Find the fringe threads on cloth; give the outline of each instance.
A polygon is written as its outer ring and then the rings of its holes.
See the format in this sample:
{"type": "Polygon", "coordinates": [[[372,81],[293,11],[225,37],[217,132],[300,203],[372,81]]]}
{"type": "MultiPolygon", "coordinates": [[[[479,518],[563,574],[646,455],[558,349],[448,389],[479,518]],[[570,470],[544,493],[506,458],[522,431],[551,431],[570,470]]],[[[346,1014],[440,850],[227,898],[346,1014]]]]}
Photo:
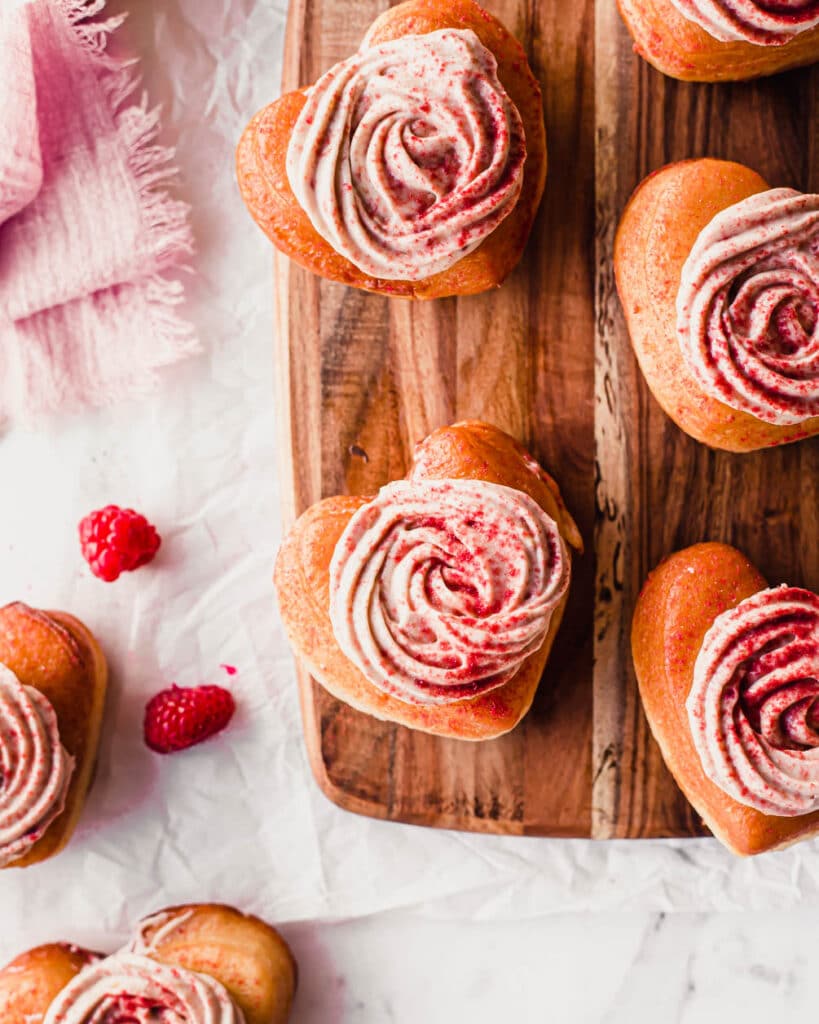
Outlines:
{"type": "Polygon", "coordinates": [[[36,421],[49,412],[106,404],[148,392],[156,383],[156,371],[199,350],[192,327],[178,316],[184,290],[176,272],[188,267],[193,248],[188,206],[165,191],[177,176],[173,149],[158,145],[159,111],[150,109],[134,61],[116,59],[107,52],[110,35],[122,24],[123,16],[103,18],[104,0],[36,0],[4,16],[0,31],[0,106],[13,115],[6,119],[15,133],[0,155],[0,287],[0,420],[36,421]],[[8,197],[17,183],[18,209],[8,197]]]}

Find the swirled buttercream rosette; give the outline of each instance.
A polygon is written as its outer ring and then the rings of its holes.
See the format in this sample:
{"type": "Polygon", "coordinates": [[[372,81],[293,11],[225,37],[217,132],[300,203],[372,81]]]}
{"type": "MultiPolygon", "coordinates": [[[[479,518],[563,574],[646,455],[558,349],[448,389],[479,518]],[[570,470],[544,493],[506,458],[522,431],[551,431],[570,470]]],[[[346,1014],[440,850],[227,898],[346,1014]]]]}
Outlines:
{"type": "Polygon", "coordinates": [[[338,542],[331,564],[331,621],[339,647],[373,685],[407,703],[444,704],[475,697],[504,684],[544,642],[553,611],[568,588],[570,560],[556,524],[526,493],[480,480],[451,479],[419,482],[398,481],[383,487],[378,496],[355,513],[338,542]]]}
{"type": "Polygon", "coordinates": [[[720,212],[700,233],[683,269],[677,300],[677,330],[682,353],[697,382],[709,394],[735,409],[772,424],[795,424],[819,414],[819,195],[804,194],[788,189],[773,189],[750,197],[720,212]]]}
{"type": "Polygon", "coordinates": [[[85,967],[60,993],[51,1005],[42,1024],[244,1024],[244,1017],[223,986],[212,977],[182,968],[164,965],[146,956],[129,952],[121,952],[85,967]]]}
{"type": "Polygon", "coordinates": [[[496,59],[471,30],[446,29],[369,46],[329,70],[310,90],[289,143],[286,166],[292,191],[318,233],[361,271],[380,279],[418,281],[445,270],[477,247],[513,209],[521,191],[526,150],[523,125],[519,113],[498,79],[496,59]]]}
{"type": "Polygon", "coordinates": [[[56,714],[48,699],[35,688],[23,685],[8,668],[0,663],[0,866],[4,866],[25,855],[42,836],[48,827],[63,810],[74,762],[61,744],[56,714]]]}
{"type": "Polygon", "coordinates": [[[803,815],[819,808],[819,596],[803,589],[784,586],[759,592],[718,617],[707,633],[696,661],[687,708],[694,743],[707,776],[734,799],[767,814],[785,816],[803,815]]]}
{"type": "Polygon", "coordinates": [[[706,30],[711,36],[723,42],[742,41],[760,45],[783,45],[796,35],[819,25],[819,0],[672,0],[675,7],[687,18],[706,30]]]}

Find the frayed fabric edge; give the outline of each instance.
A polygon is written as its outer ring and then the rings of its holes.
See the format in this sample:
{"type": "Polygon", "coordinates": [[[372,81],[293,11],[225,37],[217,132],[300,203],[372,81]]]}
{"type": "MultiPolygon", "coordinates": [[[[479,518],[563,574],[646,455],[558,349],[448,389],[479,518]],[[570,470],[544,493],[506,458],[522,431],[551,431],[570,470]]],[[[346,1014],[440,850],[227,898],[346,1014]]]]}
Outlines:
{"type": "Polygon", "coordinates": [[[160,273],[167,266],[184,267],[194,251],[194,241],[188,218],[190,207],[184,201],[172,198],[165,190],[178,180],[179,170],[175,163],[175,149],[157,144],[160,110],[149,106],[136,60],[118,60],[106,53],[110,35],[127,19],[125,14],[98,20],[105,10],[105,0],[57,0],[57,6],[65,16],[81,49],[98,64],[101,74],[101,86],[110,105],[114,126],[123,143],[137,190],[141,214],[160,273]]]}
{"type": "MultiPolygon", "coordinates": [[[[82,53],[94,63],[100,74],[100,85],[108,103],[115,130],[122,141],[135,186],[142,220],[156,264],[150,273],[128,282],[144,290],[155,343],[154,353],[133,379],[114,382],[105,395],[98,395],[90,404],[99,406],[110,404],[127,396],[140,398],[154,390],[158,380],[156,371],[202,351],[193,326],[178,314],[184,298],[182,283],[167,272],[189,270],[195,243],[188,218],[190,206],[165,191],[178,177],[174,148],[157,145],[160,110],[149,106],[136,59],[117,59],[107,52],[109,37],[126,21],[126,14],[102,18],[107,0],[56,0],[55,7],[63,14],[82,53]]],[[[0,401],[0,430],[17,421],[32,427],[44,416],[60,411],[75,411],[77,404],[56,394],[38,407],[10,410],[5,401],[0,401]]],[[[5,383],[11,383],[13,359],[5,359],[5,383]]],[[[14,325],[6,323],[7,339],[14,325]]]]}

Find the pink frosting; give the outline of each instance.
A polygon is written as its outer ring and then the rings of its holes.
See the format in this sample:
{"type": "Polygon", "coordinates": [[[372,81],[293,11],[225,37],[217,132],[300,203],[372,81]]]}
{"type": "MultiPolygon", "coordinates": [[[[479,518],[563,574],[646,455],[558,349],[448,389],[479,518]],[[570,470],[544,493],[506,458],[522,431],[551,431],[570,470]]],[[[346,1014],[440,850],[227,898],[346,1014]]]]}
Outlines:
{"type": "Polygon", "coordinates": [[[56,714],[48,699],[35,688],[23,685],[7,667],[0,663],[0,867],[12,863],[26,854],[63,810],[74,765],[73,760],[61,745],[56,714]]]}
{"type": "Polygon", "coordinates": [[[819,196],[786,189],[773,189],[750,197],[720,212],[700,233],[683,268],[677,300],[677,331],[682,353],[695,379],[706,392],[733,408],[775,425],[796,424],[819,413],[819,196]]]}
{"type": "Polygon", "coordinates": [[[340,648],[374,686],[406,702],[417,704],[443,704],[474,697],[506,683],[526,658],[542,647],[554,610],[569,585],[570,561],[556,523],[525,493],[483,481],[454,479],[419,482],[397,481],[383,488],[375,499],[357,511],[340,538],[331,563],[331,620],[340,648]]]}
{"type": "Polygon", "coordinates": [[[524,131],[520,115],[499,81],[495,58],[472,31],[447,29],[370,46],[365,43],[355,55],[331,68],[311,89],[290,140],[286,165],[291,188],[318,233],[364,273],[383,279],[418,281],[445,270],[479,245],[514,208],[522,187],[525,154],[524,131]]]}
{"type": "Polygon", "coordinates": [[[819,0],[672,0],[673,4],[685,17],[699,25],[715,38],[725,42],[744,41],[760,45],[783,45],[796,35],[819,25],[819,0]]]}
{"type": "Polygon", "coordinates": [[[769,815],[797,816],[819,809],[819,596],[803,589],[782,586],[759,592],[718,617],[706,634],[695,664],[694,679],[686,705],[694,743],[707,776],[734,799],[769,815]]]}
{"type": "Polygon", "coordinates": [[[125,950],[88,965],[61,991],[49,1008],[42,1024],[244,1024],[244,1017],[223,986],[212,977],[182,968],[165,965],[147,956],[125,950]]]}

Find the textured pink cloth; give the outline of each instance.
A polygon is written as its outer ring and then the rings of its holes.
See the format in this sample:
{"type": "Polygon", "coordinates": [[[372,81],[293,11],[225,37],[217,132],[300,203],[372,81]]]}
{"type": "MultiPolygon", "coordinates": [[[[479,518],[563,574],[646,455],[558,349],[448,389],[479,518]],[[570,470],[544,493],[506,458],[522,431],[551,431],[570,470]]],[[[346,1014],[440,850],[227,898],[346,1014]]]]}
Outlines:
{"type": "Polygon", "coordinates": [[[30,42],[26,14],[21,10],[9,8],[6,13],[0,15],[0,143],[0,224],[28,204],[38,193],[42,184],[42,164],[37,130],[35,88],[30,42]]]}
{"type": "Polygon", "coordinates": [[[0,419],[30,419],[59,408],[106,403],[150,388],[157,368],[175,361],[197,348],[190,328],[177,318],[175,307],[182,298],[181,283],[173,274],[193,251],[186,206],[161,190],[173,173],[171,152],[154,145],[158,115],[147,110],[145,98],[134,104],[135,72],[105,54],[107,37],[121,19],[97,20],[105,0],[36,0],[16,11],[0,12],[0,102],[10,114],[0,133],[0,419]]]}

